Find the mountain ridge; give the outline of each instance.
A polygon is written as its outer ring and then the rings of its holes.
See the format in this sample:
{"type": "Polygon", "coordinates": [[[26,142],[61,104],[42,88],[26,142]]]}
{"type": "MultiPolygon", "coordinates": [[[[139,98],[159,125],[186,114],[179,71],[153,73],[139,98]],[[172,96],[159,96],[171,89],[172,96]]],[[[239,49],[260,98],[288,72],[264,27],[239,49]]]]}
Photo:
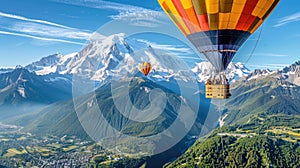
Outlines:
{"type": "MultiPolygon", "coordinates": [[[[126,76],[126,72],[131,73],[139,73],[139,63],[145,61],[151,62],[154,69],[149,76],[154,80],[162,81],[163,80],[168,81],[172,76],[182,80],[187,80],[182,70],[173,70],[172,61],[178,62],[176,57],[170,60],[162,57],[155,52],[161,50],[153,47],[149,43],[142,40],[130,38],[126,38],[124,34],[120,33],[115,35],[109,36],[102,41],[96,41],[92,42],[79,52],[66,55],[56,54],[45,57],[40,60],[26,66],[28,70],[35,72],[40,75],[45,75],[50,73],[67,74],[73,74],[87,77],[92,80],[105,83],[108,80],[115,76],[120,76],[119,73],[126,76]]],[[[249,70],[241,63],[237,63],[235,64],[231,63],[228,68],[231,69],[226,71],[226,73],[230,81],[234,82],[243,77],[249,74],[249,70]]],[[[195,73],[196,79],[199,82],[205,82],[213,68],[208,62],[196,63],[195,66],[191,68],[191,72],[195,73]]],[[[164,54],[170,54],[166,50],[164,54]]]]}
{"type": "Polygon", "coordinates": [[[66,76],[52,76],[51,74],[46,76],[39,76],[32,72],[29,72],[26,68],[19,67],[9,72],[0,74],[0,105],[1,113],[0,113],[2,121],[9,117],[32,111],[33,110],[38,109],[46,105],[62,100],[70,99],[72,96],[71,84],[70,79],[66,78],[66,76]]]}

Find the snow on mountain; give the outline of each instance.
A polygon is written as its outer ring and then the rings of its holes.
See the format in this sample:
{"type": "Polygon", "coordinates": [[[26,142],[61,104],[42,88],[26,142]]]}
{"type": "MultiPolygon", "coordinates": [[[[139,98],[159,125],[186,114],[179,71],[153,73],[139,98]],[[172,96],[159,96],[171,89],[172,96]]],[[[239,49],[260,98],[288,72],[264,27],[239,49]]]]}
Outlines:
{"type": "MultiPolygon", "coordinates": [[[[243,65],[243,64],[239,62],[235,64],[232,61],[228,66],[225,72],[225,74],[227,78],[231,83],[236,81],[243,77],[245,77],[249,75],[250,74],[250,70],[243,65]]],[[[207,62],[199,62],[201,63],[197,63],[195,68],[192,69],[193,72],[197,74],[197,77],[199,82],[204,82],[208,80],[212,74],[214,74],[214,69],[211,63],[207,62]]]]}
{"type": "MultiPolygon", "coordinates": [[[[77,53],[72,53],[67,55],[57,54],[51,55],[29,65],[25,67],[31,71],[35,71],[39,75],[44,75],[52,73],[65,74],[73,74],[94,80],[94,81],[103,82],[107,81],[114,77],[117,78],[125,78],[131,75],[142,75],[138,69],[140,63],[145,61],[150,62],[153,66],[153,70],[149,76],[152,80],[161,81],[168,81],[172,79],[180,79],[184,81],[191,81],[205,82],[213,72],[213,66],[208,62],[197,63],[195,68],[193,68],[191,73],[178,67],[183,67],[181,62],[173,56],[165,53],[161,53],[161,50],[152,47],[150,43],[146,41],[132,38],[126,38],[124,33],[117,34],[112,35],[101,41],[94,41],[89,44],[81,51],[77,53]]],[[[226,75],[230,82],[234,82],[237,80],[250,74],[250,70],[245,67],[242,63],[230,63],[226,71],[226,75]]]]}
{"type": "Polygon", "coordinates": [[[228,81],[234,82],[238,80],[243,77],[247,77],[251,72],[245,65],[239,62],[235,64],[231,62],[228,67],[226,71],[227,78],[231,80],[228,81]]]}
{"type": "Polygon", "coordinates": [[[157,54],[157,50],[152,48],[149,42],[132,38],[125,38],[125,34],[119,33],[108,37],[101,41],[95,41],[86,46],[82,51],[64,56],[60,54],[51,55],[29,65],[26,68],[40,75],[44,75],[52,73],[65,74],[75,74],[96,81],[103,82],[115,77],[123,78],[133,74],[138,74],[140,73],[138,69],[140,63],[146,61],[151,63],[153,67],[150,78],[157,80],[168,80],[171,78],[179,78],[186,81],[189,80],[191,75],[184,76],[185,72],[177,68],[181,66],[181,62],[170,56],[168,57],[165,53],[161,54],[162,53],[157,54]]]}
{"type": "Polygon", "coordinates": [[[14,68],[0,68],[0,74],[10,72],[14,70],[14,68]]]}
{"type": "Polygon", "coordinates": [[[250,81],[251,80],[260,79],[258,78],[263,78],[270,75],[275,73],[276,72],[268,69],[262,69],[264,70],[258,69],[256,69],[246,77],[246,80],[250,81]]]}
{"type": "Polygon", "coordinates": [[[52,54],[54,55],[49,55],[51,56],[44,57],[40,60],[31,64],[26,66],[25,68],[30,70],[33,71],[34,71],[38,74],[45,74],[53,72],[57,71],[56,70],[56,68],[51,66],[57,64],[62,56],[61,54],[52,54]]]}
{"type": "MultiPolygon", "coordinates": [[[[72,53],[67,55],[63,55],[58,53],[45,57],[38,61],[26,66],[25,68],[39,75],[58,74],[61,75],[78,75],[99,82],[104,82],[109,80],[114,77],[119,78],[125,78],[134,74],[137,75],[142,75],[138,69],[140,63],[145,61],[149,62],[153,65],[153,69],[148,77],[153,80],[160,81],[169,81],[172,79],[180,79],[186,81],[191,81],[205,82],[213,73],[213,66],[208,62],[199,62],[192,70],[192,74],[185,70],[178,68],[181,67],[181,62],[172,55],[169,56],[165,53],[160,53],[160,50],[151,46],[150,42],[141,39],[127,38],[125,34],[121,33],[119,34],[112,35],[101,41],[94,41],[87,45],[84,49],[79,52],[72,53]]],[[[300,60],[294,64],[281,70],[274,71],[268,70],[256,70],[252,72],[241,63],[230,63],[225,73],[230,82],[232,83],[242,78],[249,80],[253,80],[270,75],[277,74],[277,78],[283,79],[297,85],[300,85],[300,60]]],[[[0,74],[14,70],[12,69],[0,69],[0,74]]],[[[50,80],[64,80],[60,78],[55,78],[55,75],[50,80]]],[[[179,55],[183,53],[185,50],[176,53],[179,55]]],[[[176,51],[181,50],[177,48],[176,51]]]]}
{"type": "Polygon", "coordinates": [[[288,67],[283,68],[282,70],[277,72],[279,76],[287,81],[299,86],[300,86],[300,61],[298,61],[288,67]]]}
{"type": "Polygon", "coordinates": [[[77,53],[72,53],[67,55],[63,55],[59,53],[52,55],[45,57],[44,57],[40,60],[26,66],[25,68],[31,71],[37,72],[36,73],[36,74],[41,75],[46,75],[52,73],[57,73],[64,74],[64,72],[67,68],[67,65],[72,58],[74,58],[77,53]]]}
{"type": "Polygon", "coordinates": [[[300,86],[300,61],[295,62],[295,63],[280,70],[274,70],[274,71],[267,69],[262,70],[258,69],[255,70],[246,77],[245,80],[249,81],[252,80],[256,80],[261,79],[267,77],[271,77],[281,80],[279,81],[284,81],[289,83],[292,85],[296,85],[300,86]]]}

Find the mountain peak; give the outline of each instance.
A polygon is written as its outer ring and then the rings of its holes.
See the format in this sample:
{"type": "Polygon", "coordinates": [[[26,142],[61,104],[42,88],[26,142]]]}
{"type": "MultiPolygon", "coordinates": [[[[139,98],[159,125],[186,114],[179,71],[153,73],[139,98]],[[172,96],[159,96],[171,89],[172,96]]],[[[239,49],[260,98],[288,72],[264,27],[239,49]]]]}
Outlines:
{"type": "Polygon", "coordinates": [[[282,72],[284,73],[293,72],[300,72],[300,61],[298,61],[296,62],[291,65],[284,68],[283,68],[282,72]]]}
{"type": "Polygon", "coordinates": [[[279,78],[286,80],[296,85],[300,86],[300,61],[298,61],[293,64],[289,66],[284,68],[280,71],[278,71],[279,78]]]}
{"type": "Polygon", "coordinates": [[[24,82],[30,80],[33,76],[37,76],[35,75],[37,74],[29,72],[28,70],[22,67],[19,67],[13,70],[13,71],[6,74],[6,75],[11,83],[15,83],[24,82]]]}
{"type": "MultiPolygon", "coordinates": [[[[225,72],[227,79],[228,77],[229,82],[234,82],[240,79],[240,78],[248,76],[250,74],[250,70],[249,69],[245,67],[245,65],[239,62],[235,64],[232,61],[228,66],[227,70],[225,72]]],[[[197,74],[198,80],[200,82],[206,82],[207,79],[214,73],[214,69],[210,62],[205,61],[203,62],[197,63],[195,68],[192,69],[193,72],[197,74]]]]}
{"type": "Polygon", "coordinates": [[[256,69],[246,77],[246,80],[253,80],[261,77],[265,77],[274,73],[276,72],[269,69],[261,69],[263,70],[259,69],[256,69]]]}
{"type": "Polygon", "coordinates": [[[127,36],[123,33],[118,33],[120,34],[114,34],[110,36],[109,36],[104,40],[102,41],[105,42],[111,42],[111,41],[116,43],[119,42],[124,42],[125,40],[125,36],[127,36]]]}
{"type": "MultiPolygon", "coordinates": [[[[56,61],[38,61],[26,67],[40,75],[43,75],[51,73],[68,74],[74,74],[86,77],[91,79],[91,80],[103,82],[110,79],[114,76],[126,76],[126,74],[130,74],[138,72],[138,66],[141,62],[148,61],[152,63],[156,67],[158,71],[164,71],[164,75],[170,76],[171,72],[166,74],[166,69],[162,69],[160,66],[159,56],[155,55],[155,53],[149,42],[133,38],[125,38],[125,33],[121,33],[106,37],[106,39],[99,41],[94,41],[87,45],[84,49],[77,53],[71,54],[68,56],[55,56],[56,61]],[[53,64],[42,64],[42,62],[50,62],[53,64]]],[[[49,56],[42,59],[43,60],[52,59],[53,57],[49,56]]],[[[162,61],[166,61],[165,59],[161,59],[162,61]]]]}
{"type": "Polygon", "coordinates": [[[22,69],[24,67],[21,65],[16,65],[15,69],[22,69]]]}
{"type": "MultiPolygon", "coordinates": [[[[51,66],[56,64],[60,62],[59,61],[63,58],[63,55],[59,53],[55,53],[57,54],[50,55],[42,58],[38,61],[34,62],[33,63],[26,66],[25,68],[31,71],[34,71],[35,72],[43,70],[46,67],[51,67],[51,66]]],[[[52,70],[51,72],[53,72],[52,70]]]]}

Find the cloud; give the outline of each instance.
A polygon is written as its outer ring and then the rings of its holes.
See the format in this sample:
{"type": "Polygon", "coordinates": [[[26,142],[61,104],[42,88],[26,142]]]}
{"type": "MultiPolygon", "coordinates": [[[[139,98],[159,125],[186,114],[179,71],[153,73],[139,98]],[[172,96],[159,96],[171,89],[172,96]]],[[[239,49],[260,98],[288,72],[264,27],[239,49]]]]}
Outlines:
{"type": "Polygon", "coordinates": [[[18,23],[13,25],[10,29],[10,30],[24,33],[34,35],[51,37],[60,38],[67,38],[72,39],[87,40],[91,35],[91,33],[82,31],[77,29],[71,28],[60,28],[47,25],[43,25],[35,23],[21,22],[23,23],[18,23]]]}
{"type": "Polygon", "coordinates": [[[48,25],[59,27],[63,28],[67,28],[71,29],[70,27],[62,25],[55,23],[42,20],[32,19],[21,16],[13,15],[14,14],[9,14],[1,12],[0,13],[0,17],[5,17],[7,18],[20,20],[30,22],[38,23],[48,25]]]}
{"type": "Polygon", "coordinates": [[[289,65],[287,64],[264,64],[260,65],[256,64],[246,64],[247,67],[255,69],[274,69],[272,70],[277,69],[281,69],[289,65]]]}
{"type": "Polygon", "coordinates": [[[175,52],[179,53],[177,52],[184,53],[186,55],[194,54],[195,53],[191,50],[193,49],[188,48],[178,45],[169,45],[161,44],[151,43],[151,46],[154,48],[164,50],[175,52]]]}
{"type": "Polygon", "coordinates": [[[269,53],[256,53],[252,55],[258,56],[271,57],[288,57],[288,55],[287,54],[283,54],[269,53]]]}
{"type": "Polygon", "coordinates": [[[274,27],[278,27],[283,26],[287,24],[295,22],[300,21],[300,12],[296,13],[295,13],[291,15],[284,17],[278,20],[280,21],[276,22],[278,23],[274,25],[274,27]]]}
{"type": "Polygon", "coordinates": [[[118,12],[118,14],[109,16],[111,19],[119,21],[125,21],[130,24],[135,26],[150,27],[157,27],[162,23],[161,18],[166,18],[166,16],[161,12],[140,7],[124,4],[99,0],[52,0],[57,2],[75,5],[89,7],[89,8],[106,9],[113,10],[117,12],[118,12]]]}
{"type": "Polygon", "coordinates": [[[45,41],[56,42],[66,43],[78,45],[86,45],[83,43],[71,41],[60,39],[50,38],[42,37],[34,36],[26,34],[17,33],[4,31],[0,31],[0,34],[7,35],[11,35],[16,36],[29,38],[34,39],[45,41]]]}
{"type": "Polygon", "coordinates": [[[195,55],[194,51],[191,48],[183,46],[184,45],[174,45],[160,44],[151,42],[147,40],[142,39],[138,39],[136,40],[143,43],[147,43],[146,44],[151,46],[153,48],[160,50],[168,51],[179,56],[195,55]]]}
{"type": "Polygon", "coordinates": [[[0,26],[1,30],[2,28],[1,34],[10,35],[20,36],[39,40],[66,43],[82,45],[84,41],[88,40],[91,37],[92,33],[85,30],[82,30],[47,21],[43,20],[32,19],[21,16],[0,12],[0,18],[4,17],[0,26]]]}
{"type": "Polygon", "coordinates": [[[197,60],[202,61],[204,60],[198,57],[186,56],[179,56],[177,57],[182,59],[189,60],[197,60]]]}
{"type": "Polygon", "coordinates": [[[169,45],[161,44],[151,43],[151,45],[154,49],[158,49],[171,52],[173,54],[177,56],[178,58],[186,60],[194,60],[203,61],[203,58],[199,57],[191,48],[189,48],[179,45],[169,45]]]}
{"type": "Polygon", "coordinates": [[[121,21],[125,21],[135,26],[150,27],[157,27],[162,24],[162,19],[159,18],[166,17],[161,12],[150,10],[144,9],[142,9],[137,11],[135,10],[130,10],[125,12],[121,12],[117,15],[109,16],[114,20],[121,21]]]}
{"type": "Polygon", "coordinates": [[[53,1],[61,3],[70,4],[72,5],[83,6],[91,8],[104,9],[108,9],[117,11],[121,11],[136,10],[145,9],[143,8],[126,4],[124,4],[113,2],[106,1],[100,0],[51,0],[53,1]]]}

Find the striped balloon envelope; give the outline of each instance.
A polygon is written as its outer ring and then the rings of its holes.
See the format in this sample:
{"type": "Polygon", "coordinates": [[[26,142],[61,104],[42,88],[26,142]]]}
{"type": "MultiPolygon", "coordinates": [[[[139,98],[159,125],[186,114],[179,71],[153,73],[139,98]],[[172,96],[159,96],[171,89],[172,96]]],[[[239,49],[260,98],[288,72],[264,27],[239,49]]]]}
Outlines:
{"type": "Polygon", "coordinates": [[[151,63],[148,62],[144,62],[140,64],[140,71],[146,76],[151,72],[152,68],[152,67],[151,63]]]}
{"type": "Polygon", "coordinates": [[[246,41],[251,34],[255,32],[258,28],[266,19],[277,5],[280,0],[158,0],[158,1],[165,12],[181,31],[191,42],[199,52],[203,54],[207,59],[215,68],[217,72],[221,72],[225,70],[242,44],[246,41]]]}

